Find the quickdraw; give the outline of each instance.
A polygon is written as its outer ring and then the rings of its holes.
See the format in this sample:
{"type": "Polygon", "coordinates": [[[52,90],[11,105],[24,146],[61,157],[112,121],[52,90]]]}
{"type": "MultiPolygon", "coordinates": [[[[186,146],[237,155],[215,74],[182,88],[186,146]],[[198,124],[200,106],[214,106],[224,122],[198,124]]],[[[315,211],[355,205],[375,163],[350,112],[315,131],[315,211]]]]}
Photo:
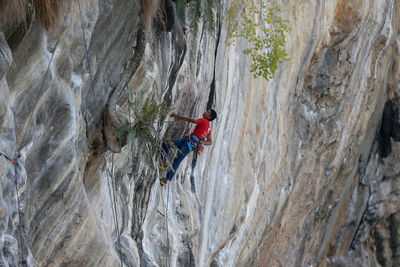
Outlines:
{"type": "Polygon", "coordinates": [[[13,164],[16,165],[17,163],[17,162],[4,154],[5,153],[0,152],[0,156],[2,156],[13,164]]]}
{"type": "Polygon", "coordinates": [[[188,137],[189,141],[190,150],[195,152],[198,156],[201,155],[201,154],[204,149],[201,143],[201,141],[197,136],[192,134],[188,137]]]}

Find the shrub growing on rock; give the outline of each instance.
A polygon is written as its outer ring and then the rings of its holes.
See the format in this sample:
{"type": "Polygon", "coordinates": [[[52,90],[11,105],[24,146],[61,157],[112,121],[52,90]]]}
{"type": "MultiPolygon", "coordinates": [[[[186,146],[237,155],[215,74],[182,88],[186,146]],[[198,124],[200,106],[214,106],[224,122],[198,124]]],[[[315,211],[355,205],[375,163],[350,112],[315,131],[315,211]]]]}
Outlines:
{"type": "Polygon", "coordinates": [[[242,0],[234,0],[231,6],[228,10],[227,19],[231,26],[228,44],[233,44],[236,40],[240,38],[248,41],[250,47],[243,51],[244,54],[251,55],[252,59],[251,71],[256,79],[261,76],[268,80],[274,77],[280,63],[289,60],[288,55],[285,49],[285,33],[289,32],[288,21],[279,16],[281,12],[280,8],[269,0],[260,2],[260,7],[256,7],[254,3],[242,0]]]}
{"type": "Polygon", "coordinates": [[[146,96],[144,91],[136,91],[130,90],[130,96],[128,102],[128,111],[120,112],[126,117],[128,117],[129,123],[117,129],[116,134],[117,138],[126,138],[129,144],[135,140],[139,141],[139,146],[143,155],[147,161],[148,164],[154,168],[157,168],[163,156],[167,156],[162,148],[162,138],[160,131],[165,119],[172,110],[165,102],[158,104],[148,95],[146,96]]]}

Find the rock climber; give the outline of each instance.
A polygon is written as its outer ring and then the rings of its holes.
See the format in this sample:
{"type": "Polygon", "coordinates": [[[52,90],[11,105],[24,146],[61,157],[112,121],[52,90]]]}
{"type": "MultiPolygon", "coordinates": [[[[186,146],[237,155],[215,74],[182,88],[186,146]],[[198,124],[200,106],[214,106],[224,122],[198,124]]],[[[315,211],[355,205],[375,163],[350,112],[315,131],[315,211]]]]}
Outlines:
{"type": "MultiPolygon", "coordinates": [[[[174,175],[180,164],[189,152],[198,150],[203,144],[208,146],[212,144],[211,132],[210,123],[212,121],[217,117],[217,113],[213,109],[209,109],[202,114],[203,118],[196,119],[180,115],[173,113],[170,116],[174,118],[196,124],[195,128],[190,136],[186,138],[174,140],[174,144],[178,149],[178,154],[174,160],[172,166],[173,168],[168,170],[166,177],[161,178],[160,181],[161,186],[163,186],[168,182],[166,181],[171,181],[174,175]]],[[[164,142],[162,148],[168,156],[170,146],[164,142]]],[[[166,163],[164,160],[164,168],[166,168],[166,163]]]]}

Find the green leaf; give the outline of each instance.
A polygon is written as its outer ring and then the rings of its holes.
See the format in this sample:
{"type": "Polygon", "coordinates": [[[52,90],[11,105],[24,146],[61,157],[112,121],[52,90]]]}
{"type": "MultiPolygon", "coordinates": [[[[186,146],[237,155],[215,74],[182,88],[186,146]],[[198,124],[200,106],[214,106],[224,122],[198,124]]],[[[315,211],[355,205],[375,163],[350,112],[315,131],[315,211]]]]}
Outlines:
{"type": "Polygon", "coordinates": [[[246,40],[249,44],[249,48],[244,49],[243,53],[252,57],[253,61],[250,70],[255,78],[262,76],[268,80],[274,76],[278,68],[279,64],[285,61],[290,60],[284,47],[286,43],[285,35],[289,30],[288,25],[289,21],[284,19],[280,16],[281,9],[269,0],[262,2],[262,8],[258,9],[254,6],[254,2],[250,2],[243,0],[234,0],[228,10],[228,22],[234,25],[234,31],[228,37],[230,40],[226,43],[229,45],[233,44],[236,39],[241,38],[246,40]]]}

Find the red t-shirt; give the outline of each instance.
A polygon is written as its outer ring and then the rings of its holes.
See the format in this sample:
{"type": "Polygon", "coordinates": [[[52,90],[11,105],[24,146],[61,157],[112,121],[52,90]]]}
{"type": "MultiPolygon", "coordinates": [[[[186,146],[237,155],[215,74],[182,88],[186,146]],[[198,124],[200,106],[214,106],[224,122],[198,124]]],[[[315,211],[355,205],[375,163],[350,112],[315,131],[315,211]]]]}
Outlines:
{"type": "Polygon", "coordinates": [[[197,136],[201,140],[205,138],[207,136],[211,134],[210,123],[207,119],[201,118],[197,120],[198,123],[195,128],[192,134],[197,136]]]}

